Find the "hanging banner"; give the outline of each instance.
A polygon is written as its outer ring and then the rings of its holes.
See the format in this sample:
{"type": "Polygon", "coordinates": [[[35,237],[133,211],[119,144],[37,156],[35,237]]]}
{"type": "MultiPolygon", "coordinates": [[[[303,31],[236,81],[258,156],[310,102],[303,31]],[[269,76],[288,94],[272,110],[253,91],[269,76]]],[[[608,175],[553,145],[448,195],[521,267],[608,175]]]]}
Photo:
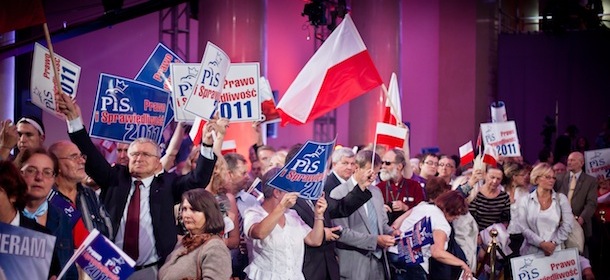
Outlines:
{"type": "Polygon", "coordinates": [[[222,93],[225,82],[225,78],[229,69],[230,64],[230,58],[223,50],[210,42],[208,42],[205,49],[198,73],[196,86],[186,102],[185,110],[205,120],[211,119],[216,109],[222,93]]]}
{"type": "Polygon", "coordinates": [[[93,113],[90,126],[90,136],[108,140],[123,142],[131,142],[140,137],[146,137],[160,143],[167,112],[169,93],[159,88],[140,82],[117,76],[102,73],[100,75],[93,113]]]}
{"type": "Polygon", "coordinates": [[[170,65],[172,84],[172,97],[174,108],[174,117],[175,121],[180,122],[192,123],[195,121],[196,115],[188,112],[184,109],[190,95],[191,95],[197,80],[200,64],[194,63],[185,63],[177,64],[173,63],[170,65]]]}
{"type": "Polygon", "coordinates": [[[484,145],[494,147],[497,151],[498,156],[505,157],[512,157],[521,156],[518,136],[516,126],[514,121],[507,121],[509,122],[489,123],[481,123],[482,138],[484,145]]]}
{"type": "MultiPolygon", "coordinates": [[[[38,43],[35,43],[33,55],[31,77],[30,94],[31,102],[38,107],[56,116],[59,116],[55,110],[56,106],[54,93],[59,92],[54,82],[54,75],[49,50],[38,43]]],[[[61,89],[63,93],[69,95],[73,100],[76,96],[80,76],[81,68],[77,65],[62,57],[55,53],[54,56],[58,72],[61,89]]]]}
{"type": "Polygon", "coordinates": [[[606,179],[610,179],[610,148],[595,150],[587,151],[586,150],[584,154],[585,158],[585,169],[586,173],[596,178],[602,177],[606,179]]]}
{"type": "Polygon", "coordinates": [[[331,142],[324,143],[307,141],[299,151],[270,181],[267,185],[289,192],[299,192],[299,197],[311,200],[317,200],[322,194],[324,182],[326,176],[325,172],[328,164],[328,160],[332,153],[336,139],[331,142]]]}

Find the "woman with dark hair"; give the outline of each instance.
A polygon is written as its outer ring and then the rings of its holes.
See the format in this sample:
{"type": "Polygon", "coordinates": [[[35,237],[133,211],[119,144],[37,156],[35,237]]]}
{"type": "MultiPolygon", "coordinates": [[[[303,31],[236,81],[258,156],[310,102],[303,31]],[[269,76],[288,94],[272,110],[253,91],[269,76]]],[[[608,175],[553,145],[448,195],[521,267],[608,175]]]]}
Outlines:
{"type": "Polygon", "coordinates": [[[514,204],[519,198],[527,196],[530,193],[527,189],[527,184],[526,179],[528,172],[524,165],[517,163],[506,164],[503,168],[504,170],[505,180],[503,181],[504,191],[508,194],[510,199],[510,203],[514,205],[514,204]]]}
{"type": "Polygon", "coordinates": [[[468,277],[472,276],[471,270],[466,261],[455,255],[447,251],[452,245],[459,247],[454,241],[452,228],[450,224],[459,216],[466,214],[468,210],[464,197],[456,191],[449,191],[450,186],[446,184],[444,180],[440,178],[435,178],[427,182],[425,190],[429,201],[425,201],[420,203],[412,209],[408,215],[399,226],[399,230],[402,232],[412,231],[415,224],[425,217],[429,217],[431,223],[433,244],[422,247],[423,262],[418,265],[409,265],[399,260],[397,247],[392,247],[387,250],[391,253],[389,257],[391,261],[393,270],[393,279],[434,279],[439,271],[433,271],[432,262],[436,268],[438,263],[459,268],[464,271],[464,277],[468,277]]]}
{"type": "Polygon", "coordinates": [[[222,237],[224,226],[223,216],[214,196],[204,189],[195,189],[185,192],[182,196],[182,202],[180,208],[180,219],[187,233],[178,244],[159,271],[158,279],[229,279],[231,275],[231,257],[228,249],[224,243],[222,237]]]}
{"type": "Polygon", "coordinates": [[[302,270],[305,248],[304,244],[314,247],[320,246],[324,238],[324,212],[327,206],[324,196],[320,197],[315,204],[315,217],[313,229],[308,226],[299,216],[295,210],[291,209],[296,203],[298,193],[294,192],[288,193],[270,186],[266,184],[279,172],[280,168],[272,168],[263,175],[263,192],[265,199],[261,206],[256,205],[246,210],[244,220],[244,232],[252,245],[252,257],[250,265],[245,269],[248,279],[257,280],[277,280],[305,279],[302,270]]]}
{"type": "MultiPolygon", "coordinates": [[[[21,210],[24,209],[26,202],[26,195],[28,187],[22,176],[19,175],[19,170],[9,161],[0,161],[0,223],[4,223],[33,230],[47,234],[52,234],[49,230],[36,222],[35,220],[28,218],[21,213],[21,210]]],[[[54,253],[52,262],[48,276],[59,274],[60,269],[57,257],[54,253]]],[[[30,275],[28,276],[36,278],[36,275],[30,275]]]]}

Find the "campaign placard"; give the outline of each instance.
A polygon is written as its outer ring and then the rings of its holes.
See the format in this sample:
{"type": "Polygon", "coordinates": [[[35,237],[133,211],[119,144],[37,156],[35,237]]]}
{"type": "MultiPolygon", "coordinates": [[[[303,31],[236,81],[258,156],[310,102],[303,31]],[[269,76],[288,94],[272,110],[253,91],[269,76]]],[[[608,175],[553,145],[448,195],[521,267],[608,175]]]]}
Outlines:
{"type": "Polygon", "coordinates": [[[200,68],[200,64],[192,63],[182,63],[178,64],[172,63],[170,66],[173,91],[172,92],[172,97],[174,108],[174,119],[178,122],[182,122],[193,123],[197,116],[184,110],[186,104],[190,95],[191,95],[197,81],[197,76],[200,68]]]}
{"type": "Polygon", "coordinates": [[[495,148],[499,156],[506,157],[510,157],[521,156],[518,136],[516,126],[514,121],[507,121],[509,122],[482,123],[481,127],[483,142],[485,146],[491,146],[495,148]]]}
{"type": "Polygon", "coordinates": [[[126,78],[102,73],[100,75],[90,128],[90,136],[108,140],[124,142],[131,142],[140,137],[144,137],[160,142],[165,122],[169,93],[160,88],[126,78]]]}
{"type": "MultiPolygon", "coordinates": [[[[38,107],[54,115],[58,115],[55,110],[56,106],[54,94],[59,91],[54,82],[54,72],[51,63],[51,58],[48,49],[37,43],[35,43],[33,54],[30,91],[31,102],[38,107]]],[[[73,99],[76,95],[79,81],[81,69],[78,65],[62,57],[55,53],[54,56],[55,60],[55,64],[58,70],[59,80],[62,92],[68,95],[73,99]]]]}
{"type": "Polygon", "coordinates": [[[585,169],[586,173],[596,178],[602,177],[606,179],[610,179],[610,148],[595,150],[585,151],[585,169]]]}
{"type": "Polygon", "coordinates": [[[56,238],[55,236],[50,235],[0,222],[0,279],[48,279],[50,266],[53,254],[56,238]]]}
{"type": "Polygon", "coordinates": [[[553,252],[553,255],[547,257],[542,254],[538,255],[529,255],[513,258],[511,260],[513,279],[517,280],[542,279],[581,279],[580,259],[576,248],[571,248],[553,252]]]}
{"type": "MultiPolygon", "coordinates": [[[[72,265],[75,261],[81,269],[94,280],[112,280],[127,279],[134,271],[135,261],[132,259],[107,238],[101,234],[98,230],[94,229],[75,252],[66,265],[67,268],[72,265]]],[[[60,274],[59,279],[67,270],[65,267],[60,274]]]]}
{"type": "Polygon", "coordinates": [[[273,187],[289,192],[298,192],[300,197],[305,199],[314,200],[318,199],[322,194],[328,160],[332,153],[335,143],[335,139],[331,142],[324,143],[307,141],[295,156],[272,178],[268,184],[273,187]]]}
{"type": "MultiPolygon", "coordinates": [[[[136,81],[140,81],[163,89],[169,92],[172,92],[171,71],[170,65],[173,63],[184,63],[184,61],[176,54],[162,43],[158,43],[158,44],[153,51],[143,66],[139,71],[135,78],[136,81]]],[[[169,101],[165,124],[166,127],[174,118],[174,109],[173,103],[169,101]]],[[[169,100],[171,101],[171,95],[169,100]]]]}
{"type": "Polygon", "coordinates": [[[206,120],[211,119],[217,108],[224,87],[225,79],[231,63],[228,55],[221,49],[210,42],[208,42],[205,49],[198,73],[196,85],[192,93],[189,97],[185,106],[185,110],[206,120]]]}
{"type": "Polygon", "coordinates": [[[264,77],[260,77],[259,81],[259,85],[261,105],[262,115],[263,119],[263,123],[273,123],[280,122],[280,116],[277,110],[276,104],[270,84],[268,80],[264,77]]]}
{"type": "Polygon", "coordinates": [[[229,119],[232,122],[249,122],[261,120],[261,106],[259,86],[259,80],[260,76],[259,69],[259,63],[232,63],[226,76],[222,93],[220,97],[220,104],[218,109],[221,117],[229,119]]]}

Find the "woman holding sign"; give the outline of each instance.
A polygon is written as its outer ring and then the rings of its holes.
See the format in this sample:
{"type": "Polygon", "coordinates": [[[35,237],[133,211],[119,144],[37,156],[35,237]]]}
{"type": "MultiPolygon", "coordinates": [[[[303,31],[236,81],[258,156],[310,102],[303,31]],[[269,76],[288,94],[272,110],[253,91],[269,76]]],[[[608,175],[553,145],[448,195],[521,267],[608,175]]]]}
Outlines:
{"type": "Polygon", "coordinates": [[[158,279],[229,279],[232,271],[230,254],[221,237],[224,230],[224,223],[220,209],[213,195],[203,189],[195,189],[183,193],[180,209],[180,219],[187,233],[178,244],[159,271],[158,279]]]}
{"type": "Polygon", "coordinates": [[[508,229],[510,234],[517,233],[522,233],[525,240],[520,250],[521,256],[530,254],[543,253],[547,256],[552,255],[554,251],[561,250],[564,242],[566,241],[572,229],[572,222],[574,219],[569,201],[565,195],[554,191],[553,187],[556,179],[555,174],[550,165],[545,163],[540,163],[531,171],[531,182],[536,186],[536,190],[531,193],[527,196],[517,201],[517,214],[511,217],[511,221],[508,229]]]}
{"type": "Polygon", "coordinates": [[[303,222],[295,210],[290,209],[295,205],[298,193],[294,192],[290,193],[272,187],[267,184],[281,169],[273,168],[263,175],[263,192],[265,199],[262,205],[249,208],[245,213],[244,222],[244,231],[252,242],[252,260],[249,266],[245,269],[248,279],[259,280],[298,280],[305,279],[302,270],[304,254],[304,244],[316,247],[321,245],[324,237],[324,212],[328,206],[323,196],[318,199],[316,203],[311,205],[315,210],[315,220],[313,229],[303,222]]]}

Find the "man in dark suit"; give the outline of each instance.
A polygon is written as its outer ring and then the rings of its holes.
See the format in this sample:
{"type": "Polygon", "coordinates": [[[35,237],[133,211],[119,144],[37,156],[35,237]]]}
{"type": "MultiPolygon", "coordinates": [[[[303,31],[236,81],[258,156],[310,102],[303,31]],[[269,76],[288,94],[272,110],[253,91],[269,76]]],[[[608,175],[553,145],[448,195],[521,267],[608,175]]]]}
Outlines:
{"type": "Polygon", "coordinates": [[[343,147],[338,149],[334,151],[331,158],[332,162],[331,173],[327,177],[325,181],[324,188],[325,193],[328,194],[337,186],[343,183],[351,177],[354,172],[356,166],[355,163],[355,154],[351,149],[343,147]]]}
{"type": "Polygon", "coordinates": [[[212,130],[223,133],[229,121],[223,119],[209,122],[204,129],[201,151],[194,171],[182,176],[162,172],[160,160],[160,147],[150,139],[140,138],[131,143],[128,149],[129,166],[117,165],[111,166],[93,144],[84,127],[78,107],[65,95],[56,95],[59,111],[63,113],[68,121],[68,130],[70,138],[87,157],[85,170],[98,184],[102,190],[100,197],[109,213],[113,226],[117,230],[115,234],[115,244],[133,258],[136,262],[136,272],[129,279],[156,279],[158,266],[162,265],[165,259],[174,248],[177,241],[177,232],[173,209],[174,205],[180,202],[182,193],[193,188],[203,188],[209,183],[216,159],[212,150],[212,130]]]}
{"type": "Polygon", "coordinates": [[[583,228],[585,235],[585,254],[587,254],[587,240],[592,236],[592,218],[595,212],[597,205],[597,180],[593,177],[583,172],[584,160],[583,154],[579,152],[573,152],[568,156],[567,165],[568,172],[558,176],[555,183],[555,190],[566,195],[570,201],[574,216],[583,228]]]}
{"type": "MultiPolygon", "coordinates": [[[[331,219],[345,217],[349,216],[368,201],[372,196],[371,192],[365,187],[355,188],[340,200],[336,200],[329,197],[327,192],[326,198],[328,205],[327,209],[324,214],[325,238],[321,246],[317,247],[311,247],[305,244],[305,253],[303,267],[303,272],[305,279],[325,280],[326,279],[339,280],[339,265],[335,251],[336,241],[340,236],[332,232],[340,228],[333,226],[331,219]]],[[[299,197],[293,208],[305,223],[312,227],[315,221],[314,208],[316,201],[307,200],[299,197]]],[[[291,148],[286,158],[287,163],[294,157],[301,147],[301,145],[296,145],[291,148]]],[[[355,162],[354,154],[348,149],[352,156],[352,162],[355,162]]],[[[334,175],[328,175],[327,181],[330,177],[334,175]]]]}

